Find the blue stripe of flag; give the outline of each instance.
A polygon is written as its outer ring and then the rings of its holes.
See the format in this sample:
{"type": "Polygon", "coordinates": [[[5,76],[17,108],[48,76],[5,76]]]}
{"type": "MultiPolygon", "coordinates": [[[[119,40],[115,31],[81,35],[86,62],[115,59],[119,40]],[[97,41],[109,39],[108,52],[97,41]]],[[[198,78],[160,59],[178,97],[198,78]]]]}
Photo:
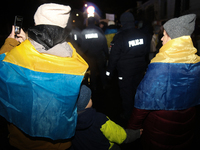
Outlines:
{"type": "Polygon", "coordinates": [[[14,124],[23,131],[28,134],[35,137],[45,137],[50,138],[54,140],[61,139],[66,139],[70,138],[74,135],[76,124],[77,113],[76,112],[76,102],[79,92],[80,86],[83,76],[65,74],[53,73],[46,73],[33,71],[7,62],[2,62],[0,65],[0,115],[6,118],[10,122],[14,124]]]}
{"type": "Polygon", "coordinates": [[[193,64],[175,63],[151,63],[148,68],[147,72],[144,78],[141,82],[137,90],[135,98],[135,107],[140,109],[155,110],[179,110],[186,109],[193,106],[200,104],[200,63],[193,64]]]}

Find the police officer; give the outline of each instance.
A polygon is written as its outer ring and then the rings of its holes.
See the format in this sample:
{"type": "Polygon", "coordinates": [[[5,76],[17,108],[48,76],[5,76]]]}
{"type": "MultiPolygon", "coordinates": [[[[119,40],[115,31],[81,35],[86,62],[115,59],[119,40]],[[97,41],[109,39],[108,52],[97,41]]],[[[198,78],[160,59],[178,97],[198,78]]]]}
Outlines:
{"type": "Polygon", "coordinates": [[[90,69],[90,80],[91,88],[95,90],[97,87],[97,74],[101,75],[100,76],[101,82],[101,86],[104,87],[105,87],[106,83],[106,74],[105,76],[106,68],[106,60],[108,56],[108,51],[107,42],[104,33],[101,28],[96,26],[95,23],[95,19],[94,17],[90,17],[89,19],[88,17],[88,27],[83,30],[81,34],[82,34],[82,42],[81,46],[82,50],[85,54],[87,56],[87,60],[86,61],[88,62],[90,69]]]}
{"type": "Polygon", "coordinates": [[[126,12],[121,15],[120,20],[122,27],[118,33],[115,36],[112,42],[111,54],[110,52],[108,67],[106,73],[107,76],[112,77],[114,72],[115,68],[117,69],[119,85],[120,93],[122,100],[123,113],[120,115],[123,119],[128,120],[131,114],[134,102],[134,98],[136,91],[136,89],[143,77],[147,66],[147,63],[145,58],[148,53],[149,47],[150,45],[146,35],[138,29],[135,28],[134,23],[134,17],[131,12],[126,12]]]}

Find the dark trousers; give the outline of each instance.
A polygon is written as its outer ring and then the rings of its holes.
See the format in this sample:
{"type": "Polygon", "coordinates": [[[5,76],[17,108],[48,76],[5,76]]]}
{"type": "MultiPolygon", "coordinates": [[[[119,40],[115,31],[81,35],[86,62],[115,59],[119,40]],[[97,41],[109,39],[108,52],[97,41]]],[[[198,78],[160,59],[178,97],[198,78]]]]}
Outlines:
{"type": "Polygon", "coordinates": [[[104,59],[98,59],[92,58],[91,60],[91,57],[88,61],[90,69],[90,82],[91,88],[96,88],[97,86],[97,82],[98,78],[97,78],[99,75],[100,79],[101,83],[100,81],[102,87],[106,85],[106,72],[105,74],[106,70],[105,66],[106,64],[106,60],[104,59]]]}
{"type": "Polygon", "coordinates": [[[144,71],[141,71],[136,74],[128,76],[122,77],[121,81],[119,78],[119,84],[120,94],[122,101],[123,114],[126,120],[128,120],[130,118],[134,105],[134,99],[136,92],[138,86],[142,79],[143,79],[144,75],[144,71]]]}

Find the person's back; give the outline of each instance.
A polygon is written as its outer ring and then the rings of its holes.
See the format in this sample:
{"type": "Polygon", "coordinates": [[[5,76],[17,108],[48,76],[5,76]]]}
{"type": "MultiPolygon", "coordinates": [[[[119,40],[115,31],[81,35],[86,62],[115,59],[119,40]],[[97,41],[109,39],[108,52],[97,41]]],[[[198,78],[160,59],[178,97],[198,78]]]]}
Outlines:
{"type": "Polygon", "coordinates": [[[93,108],[91,108],[92,106],[92,100],[90,99],[91,95],[91,91],[87,86],[83,85],[82,84],[79,97],[77,101],[77,107],[78,115],[76,131],[75,135],[72,139],[72,146],[70,150],[113,150],[116,148],[120,149],[121,148],[117,145],[119,144],[132,142],[139,138],[142,133],[142,129],[138,130],[130,130],[124,129],[108,118],[105,114],[98,112],[93,108]]]}
{"type": "MultiPolygon", "coordinates": [[[[129,28],[131,29],[126,29],[121,32],[117,34],[116,38],[117,38],[121,39],[121,43],[123,45],[123,49],[121,49],[121,55],[119,60],[117,66],[119,72],[123,70],[123,69],[127,69],[125,72],[125,70],[123,71],[124,73],[129,70],[130,71],[132,72],[135,71],[130,69],[145,68],[146,68],[147,64],[145,57],[147,53],[146,49],[147,51],[146,35],[144,34],[139,30],[134,28],[129,28]],[[124,67],[125,66],[127,67],[124,67]]],[[[112,48],[113,52],[111,50],[111,55],[114,53],[115,49],[115,47],[112,48]]],[[[114,46],[118,45],[117,44],[116,42],[114,46]]],[[[110,61],[112,61],[111,58],[110,61]]],[[[117,41],[119,41],[118,39],[117,41]]]]}
{"type": "Polygon", "coordinates": [[[144,145],[145,149],[154,149],[152,150],[161,149],[168,149],[172,148],[176,150],[180,150],[187,149],[191,148],[194,136],[195,118],[195,107],[184,110],[179,110],[169,111],[165,110],[155,111],[150,112],[146,119],[145,120],[144,124],[144,128],[147,132],[143,134],[144,145]],[[151,136],[149,140],[149,135],[153,135],[155,136],[151,136]],[[150,144],[153,143],[155,144],[150,144]],[[153,146],[156,145],[155,147],[153,146]]]}
{"type": "Polygon", "coordinates": [[[105,36],[107,40],[107,44],[110,52],[111,46],[111,42],[112,42],[115,35],[118,31],[117,27],[115,26],[115,22],[113,21],[109,21],[108,24],[108,26],[105,31],[105,36]]]}
{"type": "Polygon", "coordinates": [[[195,110],[194,106],[200,105],[199,91],[200,77],[199,67],[200,69],[200,57],[196,55],[196,49],[194,47],[190,36],[194,30],[196,16],[194,13],[176,18],[171,19],[163,25],[164,29],[162,40],[163,45],[156,56],[152,59],[147,71],[137,90],[133,112],[128,126],[133,129],[136,129],[143,125],[144,129],[144,136],[142,137],[143,145],[145,150],[154,149],[152,150],[159,149],[182,150],[191,148],[194,135],[195,121],[195,110]]]}
{"type": "Polygon", "coordinates": [[[94,17],[90,17],[89,19],[88,17],[88,27],[82,31],[82,41],[81,48],[83,52],[86,55],[87,59],[88,64],[89,62],[90,70],[90,83],[91,87],[95,90],[98,88],[96,87],[102,87],[103,89],[106,85],[106,81],[105,70],[106,62],[108,55],[108,49],[106,39],[103,32],[100,28],[95,25],[95,19],[94,17]],[[99,86],[97,86],[97,80],[98,74],[99,74],[101,81],[101,85],[99,86]]]}
{"type": "Polygon", "coordinates": [[[180,150],[191,148],[194,136],[195,124],[195,117],[196,111],[195,107],[193,107],[188,109],[182,110],[156,110],[152,111],[146,110],[142,110],[134,108],[133,113],[132,111],[132,116],[134,116],[135,117],[130,120],[129,121],[128,128],[135,129],[141,128],[141,126],[142,126],[144,130],[143,134],[141,138],[143,147],[146,150],[163,150],[167,149],[180,150]],[[139,120],[143,120],[144,118],[145,117],[143,124],[142,123],[141,125],[139,120]]]}
{"type": "Polygon", "coordinates": [[[106,39],[103,32],[100,28],[95,25],[95,18],[91,17],[88,20],[88,27],[87,27],[83,30],[81,34],[82,34],[82,43],[81,47],[84,52],[88,54],[88,57],[94,57],[96,59],[102,59],[106,57],[107,57],[108,53],[107,42],[106,44],[106,39]]]}
{"type": "Polygon", "coordinates": [[[134,17],[130,12],[126,12],[121,15],[120,19],[122,26],[120,30],[115,36],[112,43],[113,43],[110,54],[109,59],[106,75],[109,76],[113,76],[114,70],[117,69],[119,82],[120,91],[120,95],[122,99],[123,108],[123,112],[124,111],[121,117],[127,121],[129,119],[133,107],[134,97],[136,89],[143,77],[147,66],[146,57],[146,55],[148,52],[150,44],[148,39],[146,35],[141,31],[137,29],[135,29],[134,22],[134,17]]]}
{"type": "Polygon", "coordinates": [[[111,73],[114,69],[116,67],[118,71],[119,76],[126,76],[126,74],[130,74],[134,72],[138,69],[140,70],[141,69],[145,70],[147,66],[147,63],[145,58],[148,52],[148,49],[150,45],[149,41],[147,37],[143,32],[138,29],[135,28],[134,23],[135,22],[130,22],[126,21],[123,25],[119,32],[115,36],[112,42],[113,44],[110,55],[109,59],[109,63],[107,71],[111,73]]]}
{"type": "Polygon", "coordinates": [[[70,142],[64,140],[71,138],[74,135],[77,117],[75,104],[77,99],[81,82],[88,65],[76,52],[76,51],[71,44],[66,42],[69,31],[67,26],[69,15],[71,8],[67,6],[51,3],[42,5],[38,8],[34,16],[35,26],[28,29],[28,39],[23,42],[9,52],[1,55],[0,68],[1,68],[0,73],[1,90],[0,95],[1,99],[0,108],[0,115],[6,118],[9,123],[12,123],[8,126],[10,133],[9,140],[12,145],[20,149],[40,149],[46,145],[56,149],[65,149],[70,146],[70,142]],[[64,145],[55,140],[63,140],[66,142],[64,145]],[[46,19],[48,18],[55,18],[52,20],[46,19]],[[31,143],[22,144],[28,141],[31,143]]]}
{"type": "Polygon", "coordinates": [[[103,124],[105,124],[108,119],[106,116],[100,113],[96,112],[96,110],[92,108],[88,108],[83,111],[78,113],[78,117],[76,131],[75,136],[72,141],[72,146],[74,150],[108,150],[110,146],[110,144],[108,140],[102,133],[101,129],[103,124]]]}

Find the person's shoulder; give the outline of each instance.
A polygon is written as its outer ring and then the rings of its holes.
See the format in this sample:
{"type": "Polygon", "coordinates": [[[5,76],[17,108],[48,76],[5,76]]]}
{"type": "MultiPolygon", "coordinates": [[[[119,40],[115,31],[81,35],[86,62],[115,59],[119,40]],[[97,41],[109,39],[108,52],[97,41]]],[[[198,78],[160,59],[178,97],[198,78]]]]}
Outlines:
{"type": "Polygon", "coordinates": [[[96,117],[98,122],[102,122],[100,123],[103,124],[107,122],[109,120],[107,116],[104,114],[100,112],[96,112],[96,117]]]}

